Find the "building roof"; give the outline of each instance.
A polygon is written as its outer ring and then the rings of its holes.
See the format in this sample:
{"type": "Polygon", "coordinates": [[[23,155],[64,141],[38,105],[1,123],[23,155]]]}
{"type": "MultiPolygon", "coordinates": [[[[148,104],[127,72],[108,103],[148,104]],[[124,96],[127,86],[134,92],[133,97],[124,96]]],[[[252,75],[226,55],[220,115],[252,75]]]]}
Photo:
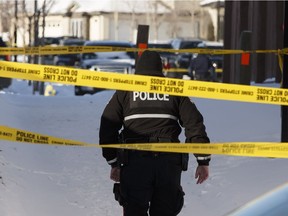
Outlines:
{"type": "Polygon", "coordinates": [[[207,6],[216,8],[220,7],[224,7],[225,0],[203,0],[200,2],[200,6],[204,6],[203,7],[207,6]]]}
{"type": "MultiPolygon", "coordinates": [[[[98,1],[92,0],[57,0],[54,4],[49,13],[64,13],[69,11],[74,12],[85,12],[89,13],[98,11],[101,12],[125,12],[129,13],[134,12],[136,13],[153,12],[155,11],[155,1],[147,0],[96,0],[98,1]]],[[[163,13],[171,11],[161,4],[157,4],[157,13],[163,13]]]]}

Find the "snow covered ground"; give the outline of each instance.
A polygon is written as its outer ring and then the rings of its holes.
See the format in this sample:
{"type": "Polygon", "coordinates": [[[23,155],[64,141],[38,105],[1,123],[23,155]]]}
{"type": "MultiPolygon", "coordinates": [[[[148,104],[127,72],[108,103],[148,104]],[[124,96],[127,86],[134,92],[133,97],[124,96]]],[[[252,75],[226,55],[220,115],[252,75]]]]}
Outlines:
{"type": "MultiPolygon", "coordinates": [[[[100,149],[83,147],[37,145],[0,141],[0,216],[9,216],[118,216],[122,215],[122,210],[114,199],[112,191],[113,183],[109,178],[110,169],[102,157],[100,149]]],[[[13,80],[13,84],[7,89],[0,91],[0,125],[3,125],[53,136],[93,143],[98,143],[99,121],[104,107],[114,91],[105,91],[92,95],[77,97],[73,95],[73,86],[53,85],[58,93],[55,97],[46,97],[38,95],[32,95],[32,87],[27,85],[27,81],[13,80]]],[[[195,160],[192,155],[189,164],[189,170],[183,174],[182,183],[186,194],[184,207],[179,216],[191,216],[195,215],[212,216],[222,216],[232,210],[274,188],[287,182],[288,178],[287,172],[288,160],[283,159],[239,157],[213,155],[210,167],[210,177],[203,185],[196,185],[194,174],[196,166],[195,160]]],[[[207,130],[212,142],[255,141],[280,141],[281,125],[280,106],[205,99],[193,99],[204,116],[207,130]]]]}

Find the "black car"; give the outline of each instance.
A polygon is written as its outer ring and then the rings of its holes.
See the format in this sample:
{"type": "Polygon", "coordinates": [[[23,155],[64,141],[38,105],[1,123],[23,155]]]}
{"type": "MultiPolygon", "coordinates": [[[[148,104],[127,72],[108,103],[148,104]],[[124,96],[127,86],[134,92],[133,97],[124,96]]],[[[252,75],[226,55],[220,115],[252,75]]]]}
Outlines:
{"type": "MultiPolygon", "coordinates": [[[[189,79],[188,70],[189,65],[191,60],[192,54],[193,53],[187,52],[188,53],[178,52],[177,55],[177,59],[175,60],[175,64],[177,68],[178,74],[177,78],[185,79],[189,79]]],[[[197,39],[192,39],[180,38],[176,38],[171,41],[171,42],[173,49],[177,50],[186,49],[193,49],[197,48],[198,44],[199,44],[204,41],[203,40],[197,39]]]]}
{"type": "MultiPolygon", "coordinates": [[[[67,66],[74,66],[77,61],[79,61],[80,57],[80,54],[62,54],[54,57],[54,65],[67,66]]],[[[67,39],[60,41],[60,45],[65,46],[83,46],[85,42],[85,40],[79,39],[67,39]]]]}
{"type": "MultiPolygon", "coordinates": [[[[88,69],[96,72],[99,71],[115,72],[118,73],[133,74],[135,67],[135,52],[118,51],[113,52],[104,52],[86,53],[82,53],[80,56],[79,64],[77,67],[84,69],[88,69]]],[[[90,41],[85,43],[84,46],[104,46],[111,47],[132,48],[133,44],[128,42],[112,41],[105,40],[103,41],[90,41]]],[[[87,93],[93,94],[104,89],[98,89],[100,88],[80,86],[75,86],[75,95],[83,95],[87,93]]]]}
{"type": "MultiPolygon", "coordinates": [[[[2,78],[0,74],[0,90],[4,88],[6,88],[10,86],[12,81],[12,79],[8,78],[2,78]]],[[[0,55],[0,61],[9,61],[9,56],[7,55],[0,55]]],[[[6,43],[2,40],[2,37],[0,37],[0,47],[7,47],[6,43]]],[[[1,70],[0,73],[1,75],[1,70]]]]}

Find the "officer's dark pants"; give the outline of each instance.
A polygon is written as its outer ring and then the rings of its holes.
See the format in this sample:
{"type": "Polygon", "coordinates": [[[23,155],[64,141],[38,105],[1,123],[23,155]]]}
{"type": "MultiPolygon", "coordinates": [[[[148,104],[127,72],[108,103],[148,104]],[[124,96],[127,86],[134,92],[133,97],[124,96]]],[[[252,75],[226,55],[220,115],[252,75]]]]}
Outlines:
{"type": "Polygon", "coordinates": [[[196,80],[207,81],[211,81],[212,77],[213,76],[209,73],[211,72],[200,72],[202,73],[198,72],[200,73],[195,73],[194,78],[196,80]]]}
{"type": "Polygon", "coordinates": [[[181,210],[183,203],[183,192],[180,184],[181,180],[181,154],[170,153],[155,155],[150,152],[146,154],[139,151],[129,152],[129,164],[121,168],[121,177],[120,182],[122,195],[124,199],[124,216],[147,216],[149,211],[149,216],[176,216],[181,210]]]}

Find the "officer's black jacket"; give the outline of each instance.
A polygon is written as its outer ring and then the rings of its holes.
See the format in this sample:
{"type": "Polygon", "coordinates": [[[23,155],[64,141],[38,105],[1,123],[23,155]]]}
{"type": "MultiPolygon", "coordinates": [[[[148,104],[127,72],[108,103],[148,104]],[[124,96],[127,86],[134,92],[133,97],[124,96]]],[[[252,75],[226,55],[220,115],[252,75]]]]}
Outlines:
{"type": "Polygon", "coordinates": [[[189,67],[189,72],[191,75],[193,70],[194,71],[198,74],[204,74],[208,72],[213,66],[211,61],[209,57],[207,55],[203,54],[198,54],[196,58],[191,59],[191,61],[189,67]]]}
{"type": "MultiPolygon", "coordinates": [[[[168,138],[174,142],[179,142],[178,137],[183,127],[185,131],[186,141],[188,143],[208,143],[209,139],[206,133],[202,115],[198,110],[193,102],[187,97],[175,96],[141,92],[136,91],[132,92],[128,91],[116,91],[106,107],[102,115],[99,136],[99,144],[114,144],[119,143],[119,134],[121,130],[124,139],[145,138],[149,137],[162,138],[168,138]]],[[[112,148],[102,148],[103,154],[109,164],[111,165],[115,164],[117,157],[117,150],[112,148]]],[[[195,154],[199,165],[208,165],[210,160],[210,155],[199,155],[195,154]]],[[[138,69],[138,75],[141,70],[138,69]]],[[[146,73],[142,73],[146,75],[151,75],[146,73]]],[[[144,57],[142,56],[139,61],[144,57]]]]}

